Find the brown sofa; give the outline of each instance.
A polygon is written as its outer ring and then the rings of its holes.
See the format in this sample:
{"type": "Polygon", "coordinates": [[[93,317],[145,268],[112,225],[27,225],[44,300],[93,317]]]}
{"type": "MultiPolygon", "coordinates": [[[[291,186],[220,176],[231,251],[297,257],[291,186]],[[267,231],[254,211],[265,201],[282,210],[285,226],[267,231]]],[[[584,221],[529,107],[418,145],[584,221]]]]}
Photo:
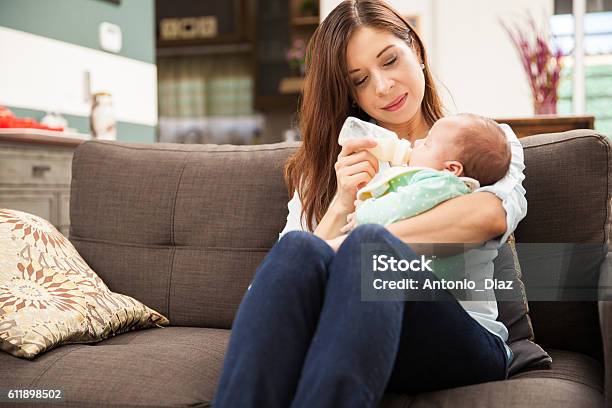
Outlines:
{"type": "MultiPolygon", "coordinates": [[[[70,239],[88,263],[113,291],[133,296],[170,318],[171,327],[127,333],[93,345],[65,345],[28,361],[0,352],[0,388],[62,388],[68,406],[209,406],[214,394],[235,312],[258,264],[277,240],[287,214],[287,193],[282,177],[283,162],[297,148],[295,143],[252,146],[156,144],[90,141],[77,148],[73,161],[70,239]]],[[[584,407],[604,406],[606,392],[612,390],[611,374],[605,370],[612,367],[612,302],[598,302],[594,300],[577,302],[529,302],[536,339],[554,359],[550,369],[523,370],[506,380],[417,395],[385,395],[381,407],[459,406],[584,407]]],[[[575,131],[524,138],[528,215],[516,231],[517,242],[584,242],[608,244],[610,235],[610,203],[612,191],[612,145],[608,139],[591,131],[575,131]]],[[[528,268],[523,271],[526,277],[539,272],[528,268]]]]}

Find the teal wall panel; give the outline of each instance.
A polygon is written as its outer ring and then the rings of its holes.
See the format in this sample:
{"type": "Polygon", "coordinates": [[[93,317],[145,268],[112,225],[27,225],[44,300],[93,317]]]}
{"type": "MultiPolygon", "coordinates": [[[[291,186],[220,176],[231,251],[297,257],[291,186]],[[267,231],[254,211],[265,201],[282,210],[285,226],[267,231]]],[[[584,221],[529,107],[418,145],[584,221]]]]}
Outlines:
{"type": "Polygon", "coordinates": [[[120,5],[100,0],[0,0],[0,26],[6,27],[78,45],[99,50],[98,30],[101,22],[109,22],[117,25],[121,28],[123,44],[121,51],[118,55],[150,63],[155,63],[155,6],[153,0],[121,0],[120,5]]]}
{"type": "MultiPolygon", "coordinates": [[[[99,50],[98,28],[101,22],[108,22],[118,25],[122,32],[122,50],[117,55],[148,63],[155,64],[155,0],[121,0],[120,5],[100,0],[0,0],[0,26],[6,27],[73,44],[99,50]]],[[[148,142],[156,142],[156,127],[118,121],[118,140],[148,142]]],[[[70,126],[83,133],[90,133],[88,117],[63,114],[70,126]]],[[[42,111],[8,106],[17,116],[33,118],[39,120],[46,114],[42,111]]]]}

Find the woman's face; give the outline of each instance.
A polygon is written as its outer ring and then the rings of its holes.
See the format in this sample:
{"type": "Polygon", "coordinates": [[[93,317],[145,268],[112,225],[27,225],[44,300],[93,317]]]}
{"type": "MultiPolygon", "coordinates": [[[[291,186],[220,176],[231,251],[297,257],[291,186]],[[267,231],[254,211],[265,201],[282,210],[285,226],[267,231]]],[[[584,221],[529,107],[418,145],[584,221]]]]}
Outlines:
{"type": "Polygon", "coordinates": [[[381,124],[389,124],[400,125],[413,120],[416,116],[421,114],[421,104],[424,94],[425,81],[418,57],[409,45],[401,39],[388,32],[377,30],[367,27],[360,27],[350,38],[347,48],[347,62],[350,80],[354,85],[356,92],[357,102],[362,109],[381,124]]]}

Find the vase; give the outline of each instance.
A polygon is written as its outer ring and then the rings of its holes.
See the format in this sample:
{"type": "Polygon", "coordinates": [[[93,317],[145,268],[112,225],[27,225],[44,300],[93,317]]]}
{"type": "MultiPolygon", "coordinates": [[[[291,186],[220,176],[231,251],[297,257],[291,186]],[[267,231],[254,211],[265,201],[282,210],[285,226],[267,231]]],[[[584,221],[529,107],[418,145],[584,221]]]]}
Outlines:
{"type": "Polygon", "coordinates": [[[557,98],[554,98],[546,98],[541,101],[534,100],[534,113],[537,115],[553,115],[557,114],[557,98]]]}
{"type": "Polygon", "coordinates": [[[117,134],[116,123],[111,94],[106,92],[98,92],[93,95],[91,112],[90,117],[90,126],[93,139],[116,140],[117,134]]]}

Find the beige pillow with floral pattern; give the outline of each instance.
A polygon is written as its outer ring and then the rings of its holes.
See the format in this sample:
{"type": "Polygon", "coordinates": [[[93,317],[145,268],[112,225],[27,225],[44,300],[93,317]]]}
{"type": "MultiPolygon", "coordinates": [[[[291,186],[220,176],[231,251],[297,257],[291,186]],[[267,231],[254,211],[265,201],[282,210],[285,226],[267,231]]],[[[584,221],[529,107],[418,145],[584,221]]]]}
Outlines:
{"type": "Polygon", "coordinates": [[[168,319],[131,297],[112,292],[80,256],[72,244],[49,222],[35,215],[8,209],[0,209],[0,348],[18,357],[30,359],[41,353],[59,345],[71,343],[92,343],[131,330],[169,325],[168,319]]]}

